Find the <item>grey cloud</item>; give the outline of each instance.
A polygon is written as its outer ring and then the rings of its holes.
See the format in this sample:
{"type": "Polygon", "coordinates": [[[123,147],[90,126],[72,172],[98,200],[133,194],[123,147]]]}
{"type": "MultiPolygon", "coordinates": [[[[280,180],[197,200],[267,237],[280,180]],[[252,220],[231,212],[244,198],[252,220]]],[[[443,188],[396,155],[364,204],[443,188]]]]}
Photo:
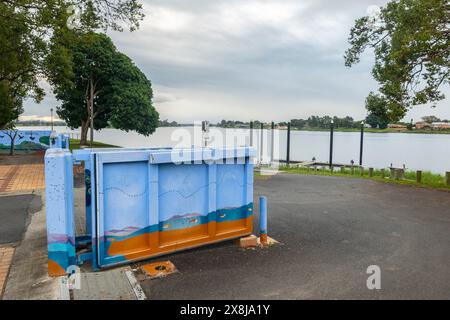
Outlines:
{"type": "MultiPolygon", "coordinates": [[[[254,118],[279,121],[297,117],[306,117],[312,114],[351,115],[356,118],[365,117],[364,100],[368,92],[377,88],[370,74],[373,57],[368,53],[360,64],[351,69],[344,68],[343,54],[347,46],[347,37],[354,20],[365,14],[368,5],[384,5],[388,0],[350,0],[336,1],[314,0],[297,1],[255,0],[198,0],[194,1],[178,0],[143,0],[147,16],[137,32],[109,33],[118,48],[132,58],[151,80],[155,91],[155,104],[162,117],[183,122],[201,119],[219,120],[225,118],[248,120],[254,118]]],[[[27,113],[38,112],[36,108],[27,106],[27,113]]]]}

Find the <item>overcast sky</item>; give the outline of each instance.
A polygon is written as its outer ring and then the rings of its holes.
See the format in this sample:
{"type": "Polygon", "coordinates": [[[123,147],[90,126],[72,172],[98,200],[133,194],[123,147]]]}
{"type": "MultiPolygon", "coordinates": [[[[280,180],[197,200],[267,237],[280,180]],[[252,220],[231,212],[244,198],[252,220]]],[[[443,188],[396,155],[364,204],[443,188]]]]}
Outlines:
{"type": "MultiPolygon", "coordinates": [[[[143,0],[146,17],[137,32],[109,33],[119,50],[130,56],[152,82],[154,93],[154,104],[162,119],[189,122],[196,120],[210,120],[215,122],[222,119],[245,120],[283,121],[294,118],[306,118],[312,115],[351,116],[357,119],[365,118],[364,100],[369,91],[378,89],[370,73],[374,57],[370,54],[365,55],[360,64],[350,69],[344,66],[343,55],[347,46],[347,38],[354,20],[372,11],[375,6],[382,6],[388,1],[376,0],[342,0],[338,1],[308,0],[143,0]]],[[[44,102],[38,105],[27,100],[23,119],[48,116],[50,107],[59,105],[49,91],[44,102]]],[[[447,99],[436,108],[418,107],[408,114],[407,119],[418,120],[421,116],[431,114],[450,119],[450,107],[447,99]]]]}

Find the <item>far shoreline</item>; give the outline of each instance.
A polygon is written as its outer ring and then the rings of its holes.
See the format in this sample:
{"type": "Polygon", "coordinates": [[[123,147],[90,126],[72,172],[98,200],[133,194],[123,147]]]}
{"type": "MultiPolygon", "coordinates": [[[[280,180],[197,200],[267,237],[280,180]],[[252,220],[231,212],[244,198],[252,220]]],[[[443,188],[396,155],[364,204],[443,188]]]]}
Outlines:
{"type": "MultiPolygon", "coordinates": [[[[427,134],[446,135],[450,134],[450,130],[412,130],[401,130],[393,128],[379,129],[369,128],[365,128],[363,132],[370,133],[395,133],[418,134],[427,134]]],[[[291,131],[317,132],[328,132],[331,130],[328,128],[305,128],[299,129],[291,127],[291,131]]],[[[359,132],[362,130],[359,128],[334,128],[334,132],[359,132]]],[[[186,125],[174,126],[160,126],[156,128],[168,128],[191,127],[195,124],[184,124],[186,125]]],[[[250,129],[243,127],[229,127],[215,126],[211,126],[211,128],[234,129],[250,129]]],[[[30,126],[18,124],[18,129],[22,128],[33,127],[46,127],[44,126],[38,126],[32,125],[30,126]]],[[[64,125],[54,125],[54,127],[67,127],[64,125]]],[[[278,130],[288,130],[285,128],[278,128],[278,130]]],[[[104,129],[116,129],[111,127],[107,127],[104,129]]],[[[267,126],[263,129],[269,129],[267,126]]],[[[255,128],[255,130],[259,130],[259,128],[255,128]]]]}

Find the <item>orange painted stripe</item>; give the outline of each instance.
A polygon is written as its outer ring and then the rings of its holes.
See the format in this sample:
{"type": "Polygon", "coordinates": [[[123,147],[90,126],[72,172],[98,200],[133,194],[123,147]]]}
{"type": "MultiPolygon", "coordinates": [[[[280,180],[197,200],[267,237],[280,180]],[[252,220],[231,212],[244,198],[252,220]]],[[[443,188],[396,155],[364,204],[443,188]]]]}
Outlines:
{"type": "Polygon", "coordinates": [[[250,216],[245,219],[231,221],[227,221],[218,223],[214,221],[204,224],[184,229],[159,232],[155,232],[143,234],[130,238],[119,241],[115,241],[111,242],[108,251],[109,256],[123,255],[128,260],[133,260],[147,258],[169,252],[188,248],[237,237],[251,233],[252,231],[253,216],[250,216]],[[208,232],[209,228],[213,227],[213,223],[216,227],[216,234],[211,236],[208,232]]]}
{"type": "Polygon", "coordinates": [[[51,276],[62,276],[66,274],[66,271],[57,263],[53,260],[49,259],[48,262],[48,274],[51,276]]]}

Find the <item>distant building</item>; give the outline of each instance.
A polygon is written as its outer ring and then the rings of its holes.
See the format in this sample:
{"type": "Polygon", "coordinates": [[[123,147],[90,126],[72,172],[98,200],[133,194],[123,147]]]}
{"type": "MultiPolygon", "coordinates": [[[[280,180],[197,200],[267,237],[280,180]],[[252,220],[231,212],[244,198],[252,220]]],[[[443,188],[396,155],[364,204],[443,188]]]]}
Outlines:
{"type": "Polygon", "coordinates": [[[392,129],[401,130],[407,130],[407,126],[402,124],[388,124],[388,128],[392,129]]]}
{"type": "Polygon", "coordinates": [[[450,130],[450,123],[442,122],[435,122],[431,124],[431,128],[434,130],[450,130]]]}
{"type": "Polygon", "coordinates": [[[427,129],[431,129],[431,124],[427,122],[421,121],[422,122],[418,122],[415,124],[415,128],[419,130],[427,129]]]}

